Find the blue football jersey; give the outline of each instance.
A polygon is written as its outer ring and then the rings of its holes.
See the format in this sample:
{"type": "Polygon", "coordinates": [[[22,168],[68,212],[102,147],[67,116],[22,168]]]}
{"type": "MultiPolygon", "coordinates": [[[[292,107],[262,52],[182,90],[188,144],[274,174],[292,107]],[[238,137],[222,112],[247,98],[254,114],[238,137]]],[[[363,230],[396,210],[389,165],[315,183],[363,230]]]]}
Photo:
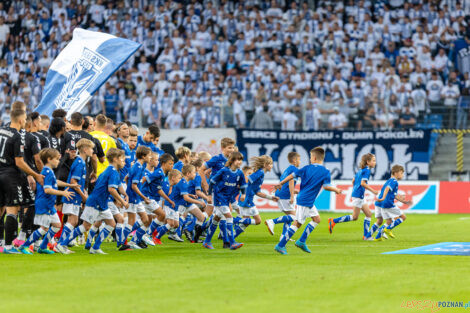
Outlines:
{"type": "Polygon", "coordinates": [[[210,184],[215,185],[214,192],[214,206],[228,206],[236,197],[241,189],[246,189],[246,183],[245,178],[243,172],[239,169],[232,171],[229,167],[224,167],[218,171],[216,175],[211,179],[210,184]]]}
{"type": "MultiPolygon", "coordinates": [[[[72,164],[70,171],[68,176],[67,183],[71,183],[71,179],[75,179],[80,186],[81,191],[84,192],[86,177],[86,165],[83,159],[79,156],[77,156],[72,164]]],[[[75,195],[69,200],[62,196],[63,203],[71,203],[77,205],[81,204],[82,200],[81,196],[75,191],[75,195]]]]}
{"type": "Polygon", "coordinates": [[[148,142],[144,141],[143,137],[142,136],[138,136],[137,145],[137,147],[141,146],[145,146],[149,147],[152,151],[157,153],[160,155],[164,154],[164,151],[159,148],[152,142],[148,142]]]}
{"type": "Polygon", "coordinates": [[[255,206],[253,201],[255,196],[260,190],[264,180],[264,176],[265,174],[263,170],[264,169],[259,169],[259,170],[255,172],[248,177],[248,186],[247,186],[245,199],[244,201],[239,203],[239,206],[247,208],[255,206]]]}
{"type": "Polygon", "coordinates": [[[161,183],[161,187],[163,192],[168,196],[169,196],[170,189],[170,185],[169,181],[168,176],[165,176],[161,183]]]}
{"type": "Polygon", "coordinates": [[[179,161],[175,163],[173,167],[173,169],[176,169],[180,171],[181,172],[184,165],[182,161],[179,161]]]}
{"type": "Polygon", "coordinates": [[[131,156],[131,152],[128,144],[125,142],[120,138],[118,138],[118,141],[121,143],[122,149],[125,153],[125,163],[124,167],[120,170],[121,176],[121,177],[125,177],[129,172],[131,168],[132,161],[131,156]]]}
{"type": "Polygon", "coordinates": [[[196,175],[194,179],[188,182],[188,193],[194,195],[196,195],[196,190],[201,190],[201,177],[200,175],[196,173],[196,175]]]}
{"type": "Polygon", "coordinates": [[[207,169],[211,169],[211,173],[210,178],[211,179],[216,175],[218,171],[225,167],[226,161],[227,163],[227,158],[222,154],[218,154],[220,155],[213,156],[210,160],[205,163],[205,165],[207,169]]]}
{"type": "MultiPolygon", "coordinates": [[[[276,196],[280,198],[278,199],[290,199],[290,195],[289,184],[287,183],[285,184],[284,184],[280,190],[276,190],[275,195],[276,196]]],[[[280,181],[284,180],[285,178],[294,173],[299,169],[293,165],[290,165],[283,173],[280,178],[280,181]]],[[[295,186],[297,182],[295,178],[294,181],[294,186],[295,186]]]]}
{"type": "Polygon", "coordinates": [[[44,175],[44,185],[38,184],[36,185],[37,187],[35,202],[35,214],[47,214],[52,215],[56,213],[56,210],[54,206],[56,201],[56,196],[54,195],[46,194],[44,190],[49,188],[57,190],[58,188],[56,178],[52,169],[46,166],[44,166],[41,172],[41,175],[44,175]]]}
{"type": "Polygon", "coordinates": [[[331,178],[330,171],[321,164],[316,163],[305,166],[297,171],[293,173],[294,177],[299,177],[301,180],[300,190],[297,199],[297,205],[308,207],[313,207],[315,201],[323,185],[324,186],[331,186],[331,178]]]}
{"type": "MultiPolygon", "coordinates": [[[[136,149],[138,148],[136,148],[132,150],[130,148],[130,156],[131,168],[133,164],[134,164],[136,160],[136,149]]],[[[129,170],[130,172],[130,169],[129,170]]]]}
{"type": "Polygon", "coordinates": [[[158,192],[162,189],[162,184],[165,177],[163,171],[160,167],[159,169],[155,169],[151,172],[147,169],[145,169],[144,174],[142,187],[141,192],[147,197],[156,201],[160,201],[160,196],[158,192]]]}
{"type": "Polygon", "coordinates": [[[188,203],[184,200],[183,196],[188,194],[188,183],[183,177],[177,184],[172,187],[172,190],[170,195],[169,196],[170,199],[175,203],[175,207],[173,208],[168,201],[165,201],[165,205],[174,209],[177,210],[179,206],[183,206],[187,207],[188,203]]]}
{"type": "Polygon", "coordinates": [[[145,170],[144,166],[137,161],[132,167],[128,175],[126,192],[128,195],[129,199],[129,203],[136,204],[141,202],[142,200],[140,196],[132,189],[132,184],[137,184],[137,186],[140,190],[142,186],[142,178],[145,170]]]}
{"type": "Polygon", "coordinates": [[[114,188],[117,190],[121,182],[119,173],[114,166],[110,165],[105,170],[98,178],[96,182],[95,186],[92,192],[87,199],[86,206],[89,206],[101,211],[107,210],[108,198],[110,194],[108,189],[109,187],[114,188]]]}
{"type": "Polygon", "coordinates": [[[379,198],[382,198],[385,191],[388,187],[390,189],[387,194],[386,198],[382,202],[376,201],[374,205],[383,208],[390,208],[394,207],[394,203],[398,190],[398,181],[394,178],[389,178],[381,189],[379,196],[379,198]]]}
{"type": "Polygon", "coordinates": [[[364,181],[368,182],[370,175],[370,171],[369,167],[366,166],[366,167],[358,171],[355,176],[352,194],[351,196],[357,198],[363,199],[364,197],[365,188],[361,185],[361,182],[364,181]]]}

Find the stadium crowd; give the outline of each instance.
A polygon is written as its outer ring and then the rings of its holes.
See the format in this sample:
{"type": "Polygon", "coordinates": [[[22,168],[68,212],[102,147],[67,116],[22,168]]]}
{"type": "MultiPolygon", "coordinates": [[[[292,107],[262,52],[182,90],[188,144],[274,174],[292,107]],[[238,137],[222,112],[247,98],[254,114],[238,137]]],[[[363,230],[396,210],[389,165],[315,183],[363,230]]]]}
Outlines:
{"type": "Polygon", "coordinates": [[[466,114],[457,114],[459,96],[470,93],[469,59],[457,61],[457,49],[469,47],[470,0],[420,1],[415,0],[363,1],[296,1],[283,0],[265,1],[256,0],[238,1],[219,0],[205,1],[119,0],[17,1],[0,1],[0,107],[2,123],[8,122],[11,102],[18,101],[26,103],[29,112],[34,111],[44,90],[47,71],[53,60],[71,39],[75,27],[106,32],[142,43],[142,47],[97,93],[81,113],[94,116],[103,113],[118,122],[125,119],[145,126],[155,123],[163,128],[232,127],[271,128],[288,130],[405,128],[421,123],[428,113],[444,114],[444,127],[453,127],[462,122],[457,119],[466,114]]]}

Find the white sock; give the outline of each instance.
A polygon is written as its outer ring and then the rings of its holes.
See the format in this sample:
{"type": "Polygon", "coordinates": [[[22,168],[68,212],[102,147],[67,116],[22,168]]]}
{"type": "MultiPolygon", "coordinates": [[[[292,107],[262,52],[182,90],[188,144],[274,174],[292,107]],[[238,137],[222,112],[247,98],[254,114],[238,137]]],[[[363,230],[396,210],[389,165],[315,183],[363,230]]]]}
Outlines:
{"type": "Polygon", "coordinates": [[[26,233],[22,231],[21,230],[18,236],[18,240],[23,241],[27,240],[26,239],[26,233]]]}

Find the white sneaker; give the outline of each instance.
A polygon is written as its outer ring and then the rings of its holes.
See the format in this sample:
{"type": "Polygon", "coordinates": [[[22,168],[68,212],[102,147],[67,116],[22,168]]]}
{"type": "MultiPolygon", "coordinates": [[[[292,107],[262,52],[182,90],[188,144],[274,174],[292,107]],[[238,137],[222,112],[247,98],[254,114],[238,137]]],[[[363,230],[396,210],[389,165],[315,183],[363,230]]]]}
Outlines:
{"type": "Polygon", "coordinates": [[[151,240],[147,234],[142,237],[143,243],[144,241],[147,245],[151,246],[155,246],[155,242],[154,244],[153,240],[151,240]]]}
{"type": "Polygon", "coordinates": [[[71,254],[67,251],[69,251],[67,248],[67,247],[60,245],[58,245],[55,247],[56,251],[57,251],[62,254],[71,254]]]}
{"type": "Polygon", "coordinates": [[[271,235],[274,235],[274,229],[275,225],[273,221],[274,220],[269,219],[265,221],[265,225],[267,226],[268,230],[271,235]]]}
{"type": "Polygon", "coordinates": [[[129,241],[128,244],[131,249],[138,250],[142,248],[138,246],[135,242],[131,241],[129,241]]]}
{"type": "Polygon", "coordinates": [[[104,255],[108,254],[106,253],[100,249],[94,250],[96,249],[90,248],[90,254],[102,254],[104,255]]]}
{"type": "Polygon", "coordinates": [[[385,239],[389,239],[385,232],[383,232],[382,235],[383,238],[385,239]]]}
{"type": "Polygon", "coordinates": [[[67,246],[67,254],[74,254],[75,252],[76,251],[70,250],[67,246]]]}
{"type": "Polygon", "coordinates": [[[168,235],[168,239],[178,242],[183,242],[185,241],[181,238],[175,233],[173,234],[168,235]]]}

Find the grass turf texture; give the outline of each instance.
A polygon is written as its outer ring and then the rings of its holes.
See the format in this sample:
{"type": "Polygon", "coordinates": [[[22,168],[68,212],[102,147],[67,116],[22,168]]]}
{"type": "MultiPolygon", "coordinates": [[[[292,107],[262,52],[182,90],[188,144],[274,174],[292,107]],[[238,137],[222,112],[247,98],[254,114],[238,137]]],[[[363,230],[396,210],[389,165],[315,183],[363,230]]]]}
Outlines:
{"type": "MultiPolygon", "coordinates": [[[[289,255],[283,256],[273,251],[283,227],[277,224],[275,236],[270,236],[264,224],[250,227],[238,240],[246,245],[237,251],[223,250],[220,241],[213,239],[215,250],[205,250],[200,244],[176,243],[164,238],[164,245],[136,251],[117,252],[114,243],[105,243],[102,248],[110,255],[90,255],[81,247],[72,248],[78,253],[71,255],[0,255],[1,278],[0,312],[205,312],[289,312],[297,310],[304,312],[410,312],[417,310],[400,307],[407,300],[468,301],[470,292],[469,257],[454,256],[412,255],[382,255],[383,252],[420,246],[445,241],[469,241],[469,220],[460,215],[410,215],[405,223],[393,230],[398,239],[390,239],[383,242],[362,241],[362,214],[357,222],[337,224],[331,236],[327,230],[327,218],[341,216],[337,214],[321,213],[322,222],[314,231],[307,242],[313,254],[304,253],[290,242],[287,247],[289,255]]],[[[263,219],[276,217],[278,213],[262,214],[263,219]]],[[[461,310],[441,308],[440,312],[461,310]]],[[[293,238],[300,237],[302,229],[293,238]]]]}

